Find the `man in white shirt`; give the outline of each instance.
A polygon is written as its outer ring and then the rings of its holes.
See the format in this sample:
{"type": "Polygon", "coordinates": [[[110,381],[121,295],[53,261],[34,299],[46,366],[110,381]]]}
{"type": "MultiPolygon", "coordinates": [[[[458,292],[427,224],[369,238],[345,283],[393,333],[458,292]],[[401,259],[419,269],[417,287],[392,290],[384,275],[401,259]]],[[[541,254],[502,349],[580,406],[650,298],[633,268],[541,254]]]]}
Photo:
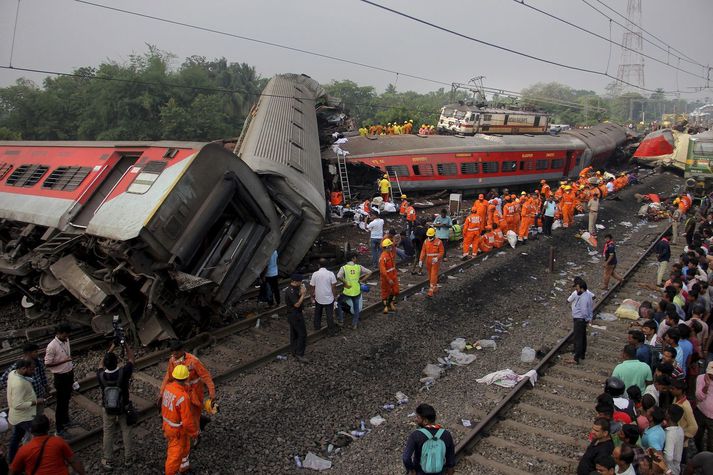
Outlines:
{"type": "Polygon", "coordinates": [[[54,385],[56,392],[56,425],[58,435],[63,435],[67,427],[70,423],[69,414],[69,405],[72,393],[74,381],[73,368],[69,338],[71,328],[68,323],[61,323],[57,326],[55,338],[47,345],[44,362],[46,367],[53,373],[54,379],[54,385]]]}
{"type": "Polygon", "coordinates": [[[384,236],[384,221],[375,211],[371,211],[373,216],[368,222],[366,226],[367,229],[370,233],[370,245],[372,256],[372,265],[374,268],[378,268],[378,263],[381,252],[381,242],[384,236]]]}
{"type": "Polygon", "coordinates": [[[317,331],[321,329],[322,310],[326,315],[328,332],[332,334],[336,331],[333,316],[337,280],[334,273],[326,269],[326,259],[321,258],[319,262],[319,269],[312,274],[310,284],[315,301],[314,328],[317,331]]]}
{"type": "Polygon", "coordinates": [[[672,475],[680,475],[681,471],[680,465],[684,446],[684,433],[682,428],[678,426],[678,423],[683,416],[684,412],[683,408],[673,403],[669,408],[666,417],[667,426],[665,430],[665,443],[663,452],[665,461],[672,475]]]}

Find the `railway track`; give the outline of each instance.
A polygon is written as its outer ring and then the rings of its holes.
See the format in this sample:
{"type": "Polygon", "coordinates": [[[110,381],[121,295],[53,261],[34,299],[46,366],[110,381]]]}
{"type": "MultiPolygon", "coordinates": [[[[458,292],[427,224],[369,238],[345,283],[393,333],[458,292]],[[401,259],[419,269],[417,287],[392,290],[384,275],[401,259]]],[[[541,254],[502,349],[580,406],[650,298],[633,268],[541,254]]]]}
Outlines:
{"type": "MultiPolygon", "coordinates": [[[[489,413],[479,415],[480,421],[456,446],[456,456],[462,473],[480,473],[518,475],[535,473],[566,474],[575,472],[580,457],[587,446],[586,435],[591,427],[596,397],[603,392],[603,383],[618,362],[631,320],[606,321],[594,320],[594,324],[605,328],[591,329],[588,338],[587,357],[582,364],[574,366],[565,363],[559,358],[569,351],[572,331],[566,332],[534,368],[538,374],[538,381],[533,389],[528,379],[521,381],[507,393],[489,413]]],[[[627,268],[623,283],[619,283],[595,300],[594,315],[601,313],[613,313],[623,299],[652,300],[653,291],[646,290],[640,283],[651,283],[652,271],[648,264],[656,261],[653,248],[659,237],[670,227],[666,227],[648,246],[639,257],[619,258],[620,268],[627,268]]],[[[531,368],[520,367],[513,367],[521,375],[531,368]]]]}

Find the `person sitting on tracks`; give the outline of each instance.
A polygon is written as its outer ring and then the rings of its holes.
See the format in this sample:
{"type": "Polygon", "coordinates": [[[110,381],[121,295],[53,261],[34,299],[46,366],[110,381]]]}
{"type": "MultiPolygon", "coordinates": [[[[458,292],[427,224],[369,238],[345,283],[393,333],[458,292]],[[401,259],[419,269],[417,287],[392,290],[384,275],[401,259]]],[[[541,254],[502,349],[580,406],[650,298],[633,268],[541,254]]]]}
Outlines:
{"type": "Polygon", "coordinates": [[[67,465],[71,466],[77,475],[85,475],[86,473],[82,463],[63,438],[49,435],[50,422],[47,416],[40,414],[33,418],[30,429],[33,438],[19,449],[10,467],[9,474],[14,475],[26,474],[43,475],[69,475],[67,465]]]}
{"type": "Polygon", "coordinates": [[[436,410],[428,404],[420,404],[416,409],[416,423],[420,428],[411,433],[408,438],[403,452],[402,459],[408,475],[440,474],[449,475],[454,474],[455,460],[455,447],[451,433],[436,423],[436,410]]]}
{"type": "Polygon", "coordinates": [[[617,365],[611,375],[622,380],[627,388],[636,384],[642,393],[648,384],[652,383],[653,379],[650,367],[648,364],[642,362],[637,359],[637,351],[635,346],[628,344],[623,348],[622,354],[623,362],[617,365]]]}
{"type": "Polygon", "coordinates": [[[591,436],[591,442],[582,456],[579,462],[576,473],[578,475],[590,475],[591,472],[596,470],[596,460],[600,457],[605,456],[609,456],[613,453],[614,445],[610,433],[610,421],[605,418],[599,417],[594,420],[590,434],[591,436]]]}
{"type": "Polygon", "coordinates": [[[96,372],[97,379],[102,392],[103,452],[101,463],[102,468],[111,471],[114,467],[112,462],[114,450],[114,441],[117,425],[120,429],[124,446],[124,466],[129,467],[132,463],[132,427],[127,420],[127,410],[130,406],[130,399],[129,388],[134,366],[134,352],[127,343],[123,341],[123,348],[126,353],[126,364],[119,368],[117,355],[113,351],[115,346],[113,343],[103,358],[96,372]]]}

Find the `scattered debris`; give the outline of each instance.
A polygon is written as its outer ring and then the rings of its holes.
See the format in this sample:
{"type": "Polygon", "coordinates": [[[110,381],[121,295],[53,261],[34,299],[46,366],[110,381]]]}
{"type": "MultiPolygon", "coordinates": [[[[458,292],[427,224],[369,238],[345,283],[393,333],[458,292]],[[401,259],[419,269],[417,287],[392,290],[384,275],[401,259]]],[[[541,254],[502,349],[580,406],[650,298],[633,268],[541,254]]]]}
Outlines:
{"type": "Polygon", "coordinates": [[[483,340],[479,340],[475,342],[475,348],[478,350],[489,348],[495,349],[497,348],[497,344],[494,340],[490,339],[485,339],[483,340]]]}
{"type": "Polygon", "coordinates": [[[372,426],[377,427],[387,421],[382,416],[378,415],[376,416],[372,417],[369,421],[372,426]]]}
{"type": "Polygon", "coordinates": [[[528,347],[524,347],[521,351],[521,361],[524,363],[531,363],[535,360],[536,354],[535,350],[532,348],[528,347]]]}
{"type": "Polygon", "coordinates": [[[321,471],[330,469],[332,466],[332,462],[328,460],[322,458],[311,452],[308,452],[302,464],[303,468],[312,469],[312,470],[321,471]]]}
{"type": "Polygon", "coordinates": [[[462,419],[462,425],[465,427],[471,427],[472,425],[471,421],[468,419],[462,419]]]}
{"type": "Polygon", "coordinates": [[[530,383],[534,386],[537,380],[537,373],[534,369],[529,371],[523,375],[519,375],[510,369],[504,369],[506,370],[501,370],[490,373],[482,378],[475,380],[479,383],[483,383],[489,385],[494,384],[501,387],[510,388],[514,387],[518,382],[526,378],[530,379],[530,383]]]}
{"type": "Polygon", "coordinates": [[[617,317],[613,314],[609,313],[601,313],[596,316],[596,318],[601,320],[604,321],[616,321],[617,317]]]}
{"type": "Polygon", "coordinates": [[[639,317],[638,311],[640,303],[635,301],[631,299],[625,299],[615,312],[615,315],[620,318],[633,320],[637,320],[639,317]]]}

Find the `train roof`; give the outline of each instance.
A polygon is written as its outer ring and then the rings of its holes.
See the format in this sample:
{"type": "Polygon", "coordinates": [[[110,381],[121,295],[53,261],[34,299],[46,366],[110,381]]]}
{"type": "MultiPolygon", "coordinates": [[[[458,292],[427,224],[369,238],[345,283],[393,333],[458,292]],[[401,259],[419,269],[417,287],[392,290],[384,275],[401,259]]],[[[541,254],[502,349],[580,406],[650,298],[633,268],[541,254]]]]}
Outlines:
{"type": "MultiPolygon", "coordinates": [[[[514,135],[502,136],[477,134],[471,137],[466,137],[442,135],[389,135],[349,138],[348,142],[340,145],[341,149],[349,152],[349,158],[356,158],[402,154],[423,154],[469,152],[522,151],[553,150],[563,149],[572,150],[583,150],[586,146],[581,141],[567,135],[514,135]]],[[[326,157],[335,157],[334,152],[329,149],[326,157]]]]}
{"type": "Polygon", "coordinates": [[[508,109],[488,107],[479,107],[475,105],[462,104],[458,103],[454,103],[452,104],[448,104],[442,107],[444,108],[453,109],[466,112],[471,111],[482,113],[497,113],[520,114],[545,115],[549,115],[545,112],[539,111],[529,111],[513,109],[508,109]]]}

